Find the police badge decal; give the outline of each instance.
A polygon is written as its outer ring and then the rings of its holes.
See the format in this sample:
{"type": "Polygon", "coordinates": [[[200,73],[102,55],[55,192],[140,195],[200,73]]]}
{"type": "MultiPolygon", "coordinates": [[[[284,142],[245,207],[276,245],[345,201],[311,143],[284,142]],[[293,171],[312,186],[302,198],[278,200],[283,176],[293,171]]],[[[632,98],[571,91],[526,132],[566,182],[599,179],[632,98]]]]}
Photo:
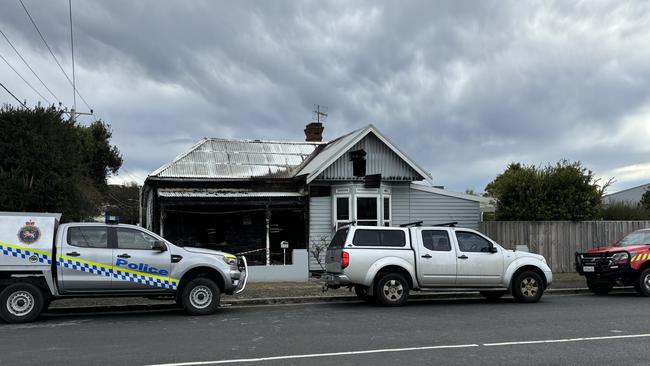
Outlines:
{"type": "Polygon", "coordinates": [[[20,242],[29,245],[34,243],[38,241],[41,235],[40,230],[31,219],[25,223],[25,226],[21,227],[18,233],[18,238],[20,242]]]}

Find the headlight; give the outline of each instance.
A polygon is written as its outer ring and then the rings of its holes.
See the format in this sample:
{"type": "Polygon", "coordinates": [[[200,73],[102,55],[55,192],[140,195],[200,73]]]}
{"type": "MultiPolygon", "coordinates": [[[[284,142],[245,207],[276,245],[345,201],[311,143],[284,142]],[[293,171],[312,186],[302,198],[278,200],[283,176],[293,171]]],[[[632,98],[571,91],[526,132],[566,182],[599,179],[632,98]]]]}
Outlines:
{"type": "Polygon", "coordinates": [[[618,264],[625,263],[627,262],[629,258],[629,254],[625,252],[621,252],[617,253],[614,253],[610,258],[610,264],[618,264]]]}
{"type": "Polygon", "coordinates": [[[237,257],[234,255],[228,253],[224,253],[222,259],[229,265],[236,265],[237,263],[237,257]]]}

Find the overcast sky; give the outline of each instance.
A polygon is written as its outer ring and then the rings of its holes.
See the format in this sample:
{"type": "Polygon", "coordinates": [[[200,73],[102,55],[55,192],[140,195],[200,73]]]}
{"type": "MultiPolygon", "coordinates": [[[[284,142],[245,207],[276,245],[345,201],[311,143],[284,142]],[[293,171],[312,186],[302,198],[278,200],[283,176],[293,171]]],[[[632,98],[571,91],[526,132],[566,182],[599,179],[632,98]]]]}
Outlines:
{"type": "MultiPolygon", "coordinates": [[[[249,1],[73,1],[76,79],[79,91],[100,118],[112,125],[114,142],[125,156],[120,178],[140,180],[203,137],[304,140],[303,130],[316,103],[329,107],[324,139],[332,139],[371,122],[434,176],[434,183],[459,192],[469,188],[479,191],[511,162],[544,164],[562,159],[579,160],[599,177],[618,179],[610,192],[650,182],[650,2],[597,1],[544,1],[523,3],[519,1],[249,1]]],[[[72,106],[72,89],[36,32],[18,0],[3,0],[0,5],[0,28],[64,106],[72,106]]],[[[65,70],[72,75],[67,0],[22,0],[65,70]]],[[[0,81],[22,100],[33,106],[41,99],[0,58],[0,81]]],[[[45,98],[55,100],[16,55],[4,38],[0,38],[0,52],[45,98]]],[[[16,103],[5,91],[0,89],[0,103],[16,103]]],[[[86,111],[84,103],[78,99],[78,110],[86,111]]],[[[81,117],[81,123],[90,123],[90,117],[81,117]]]]}

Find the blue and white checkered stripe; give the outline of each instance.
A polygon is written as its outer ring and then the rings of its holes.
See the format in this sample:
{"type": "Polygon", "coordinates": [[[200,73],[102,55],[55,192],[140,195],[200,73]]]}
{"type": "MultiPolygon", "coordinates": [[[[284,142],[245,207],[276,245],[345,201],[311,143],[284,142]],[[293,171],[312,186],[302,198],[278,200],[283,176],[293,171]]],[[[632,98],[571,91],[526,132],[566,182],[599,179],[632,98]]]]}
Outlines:
{"type": "Polygon", "coordinates": [[[65,258],[58,258],[57,265],[66,268],[103,276],[110,277],[117,280],[125,281],[169,289],[177,289],[177,282],[166,279],[159,278],[137,273],[129,272],[111,267],[87,263],[86,263],[65,258]]]}
{"type": "Polygon", "coordinates": [[[18,248],[2,244],[0,244],[0,253],[6,256],[10,256],[23,259],[28,259],[32,257],[35,257],[39,263],[48,264],[52,264],[51,256],[41,253],[37,252],[27,249],[18,248]]]}

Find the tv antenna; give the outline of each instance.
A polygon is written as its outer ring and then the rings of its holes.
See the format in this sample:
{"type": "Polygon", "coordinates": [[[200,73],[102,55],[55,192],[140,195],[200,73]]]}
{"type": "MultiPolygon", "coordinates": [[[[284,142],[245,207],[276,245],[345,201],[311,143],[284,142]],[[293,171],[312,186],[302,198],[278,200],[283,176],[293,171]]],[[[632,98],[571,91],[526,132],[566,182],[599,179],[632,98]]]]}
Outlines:
{"type": "Polygon", "coordinates": [[[313,118],[315,122],[319,123],[323,123],[325,122],[328,115],[327,112],[327,107],[316,104],[314,105],[315,109],[313,112],[314,114],[313,118]]]}

